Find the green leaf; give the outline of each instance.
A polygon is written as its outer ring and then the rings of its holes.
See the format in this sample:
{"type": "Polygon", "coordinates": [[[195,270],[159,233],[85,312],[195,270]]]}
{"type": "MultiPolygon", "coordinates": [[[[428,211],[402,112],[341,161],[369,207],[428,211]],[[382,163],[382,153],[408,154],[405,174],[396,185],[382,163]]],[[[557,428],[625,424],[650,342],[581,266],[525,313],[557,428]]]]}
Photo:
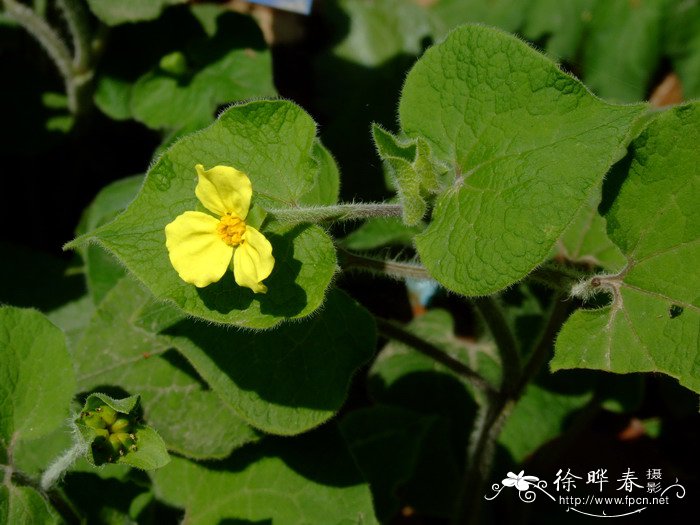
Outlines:
{"type": "Polygon", "coordinates": [[[440,0],[430,7],[437,36],[446,34],[450,30],[459,25],[470,22],[475,23],[480,23],[501,28],[507,31],[514,31],[521,26],[528,3],[521,0],[440,0]]]}
{"type": "Polygon", "coordinates": [[[632,102],[645,99],[653,75],[656,70],[662,51],[661,39],[662,21],[668,0],[651,0],[653,1],[624,2],[597,1],[592,11],[589,33],[585,41],[583,56],[583,79],[596,93],[607,99],[623,102],[632,102]]]}
{"type": "Polygon", "coordinates": [[[195,130],[210,124],[219,106],[237,101],[276,94],[272,79],[271,55],[266,46],[259,27],[252,18],[209,6],[213,30],[210,35],[204,23],[196,18],[196,13],[185,10],[149,25],[150,31],[128,28],[118,31],[115,44],[121,53],[108,55],[97,83],[95,102],[102,111],[116,119],[133,118],[154,129],[181,130],[195,130]],[[139,53],[143,55],[132,61],[128,50],[135,44],[127,41],[127,51],[121,48],[122,41],[130,37],[140,42],[139,53]],[[124,56],[129,56],[130,60],[124,64],[124,56]],[[142,52],[144,46],[150,47],[142,52]]]}
{"type": "Polygon", "coordinates": [[[291,524],[314,523],[350,523],[373,524],[377,522],[374,516],[369,489],[362,480],[336,429],[332,426],[295,439],[271,438],[237,451],[226,461],[206,464],[198,464],[176,457],[169,466],[151,474],[157,497],[167,503],[185,509],[186,521],[203,525],[227,522],[245,522],[291,524]]]}
{"type": "Polygon", "coordinates": [[[430,27],[423,10],[417,5],[399,0],[387,0],[369,3],[361,0],[340,0],[337,7],[342,10],[345,21],[352,20],[350,31],[345,34],[343,40],[332,50],[336,56],[362,65],[366,67],[380,66],[401,54],[419,55],[422,50],[421,40],[430,34],[430,27]]]}
{"type": "Polygon", "coordinates": [[[614,161],[622,154],[634,121],[644,113],[646,106],[613,106],[595,98],[578,81],[559,70],[555,64],[514,37],[484,26],[464,26],[450,33],[445,41],[426,52],[409,74],[402,93],[399,111],[403,132],[410,137],[421,137],[428,141],[434,155],[452,168],[454,183],[437,198],[430,226],[415,238],[419,254],[431,274],[448,289],[466,295],[491,294],[519,280],[546,259],[554,244],[588,199],[614,161]]]}
{"type": "Polygon", "coordinates": [[[298,205],[310,192],[317,192],[320,177],[327,177],[328,164],[316,155],[315,123],[302,109],[288,101],[256,101],[230,108],[208,129],[181,139],[163,155],[149,171],[139,195],[123,214],[82,239],[94,241],[115,255],[157,298],[170,301],[191,315],[215,322],[255,328],[271,327],[284,319],[305,317],[319,307],[336,268],[336,254],[330,237],[318,226],[288,226],[271,222],[262,230],[272,244],[276,264],[271,276],[264,281],[269,290],[266,294],[254,294],[251,290],[237,286],[230,271],[219,282],[200,289],[181,280],[170,263],[165,245],[164,227],[184,211],[202,209],[194,193],[196,182],[194,166],[199,162],[207,168],[220,164],[231,165],[246,173],[252,181],[255,204],[264,208],[298,205]]]}
{"type": "Polygon", "coordinates": [[[161,58],[159,65],[138,79],[131,89],[131,109],[134,118],[154,129],[166,128],[170,129],[202,127],[211,121],[218,106],[235,101],[276,94],[272,81],[272,61],[270,52],[266,49],[260,30],[251,18],[226,12],[219,17],[216,35],[196,42],[183,52],[178,50],[161,58]],[[180,57],[182,73],[174,72],[167,64],[173,61],[173,57],[180,57]]]}
{"type": "MultiPolygon", "coordinates": [[[[145,177],[138,175],[116,181],[103,188],[85,211],[76,232],[79,235],[94,231],[100,226],[112,220],[132,202],[143,183],[145,177]]],[[[94,304],[99,304],[107,293],[125,274],[125,269],[110,255],[98,246],[88,246],[80,250],[80,252],[85,264],[85,276],[90,296],[94,304]]]]}
{"type": "Polygon", "coordinates": [[[353,175],[343,179],[342,194],[346,200],[358,198],[373,200],[386,197],[386,189],[382,180],[380,163],[367,162],[376,152],[367,133],[373,121],[388,127],[395,128],[395,100],[408,70],[430,39],[432,29],[425,9],[413,2],[402,0],[386,0],[369,2],[365,0],[338,0],[325,4],[323,15],[331,33],[338,38],[331,49],[319,56],[314,68],[318,109],[329,116],[321,130],[323,140],[337,158],[345,173],[353,175]]]}
{"type": "Polygon", "coordinates": [[[700,140],[700,103],[670,109],[653,121],[631,146],[629,170],[612,205],[606,214],[608,233],[627,258],[627,266],[616,275],[597,276],[582,285],[580,292],[604,291],[612,296],[612,303],[604,308],[577,311],[567,321],[557,339],[555,356],[551,364],[552,370],[567,368],[590,368],[622,373],[649,371],[665,373],[678,379],[681,384],[700,393],[700,315],[697,291],[700,287],[700,274],[694,270],[700,260],[700,224],[697,219],[697,196],[700,189],[697,167],[700,161],[697,145],[700,140]]]}
{"type": "Polygon", "coordinates": [[[585,29],[592,17],[591,9],[597,0],[569,0],[565,2],[558,0],[530,0],[527,4],[524,25],[522,31],[525,37],[534,42],[546,41],[545,48],[548,54],[555,58],[562,59],[575,59],[583,38],[585,29]]]}
{"type": "Polygon", "coordinates": [[[605,219],[599,213],[598,208],[600,201],[600,193],[592,193],[586,205],[580,208],[579,212],[558,241],[555,250],[555,256],[563,258],[576,263],[584,263],[594,266],[598,266],[610,271],[617,271],[623,267],[626,259],[617,247],[607,235],[605,219]]]}
{"type": "Polygon", "coordinates": [[[317,140],[314,146],[314,155],[319,164],[319,171],[315,181],[311,188],[301,199],[301,204],[318,205],[331,205],[337,203],[340,189],[340,173],[337,165],[331,153],[317,140]]]}
{"type": "Polygon", "coordinates": [[[87,0],[90,10],[103,22],[112,26],[125,23],[147,20],[156,19],[167,6],[186,2],[183,0],[87,0]]]}
{"type": "Polygon", "coordinates": [[[168,329],[166,333],[172,336],[170,344],[178,349],[192,364],[214,391],[241,417],[250,424],[267,432],[278,434],[296,434],[317,426],[333,416],[345,400],[350,379],[356,369],[372,356],[375,346],[376,331],[372,316],[342,292],[333,289],[320,313],[301,322],[285,324],[273,330],[252,334],[185,320],[168,329]]]}
{"type": "Polygon", "coordinates": [[[427,205],[424,195],[438,190],[439,186],[438,177],[447,170],[433,160],[429,145],[422,139],[407,140],[403,141],[382,128],[377,123],[372,126],[372,135],[378,152],[388,169],[394,185],[397,189],[399,198],[403,208],[403,222],[409,226],[417,226],[427,211],[427,205]]]}
{"type": "Polygon", "coordinates": [[[513,462],[519,464],[544,444],[562,434],[570,424],[571,415],[586,406],[593,399],[593,391],[589,382],[579,381],[574,373],[545,376],[542,381],[528,385],[509,416],[498,439],[498,443],[508,451],[513,462]]]}
{"type": "MultiPolygon", "coordinates": [[[[416,410],[434,412],[436,407],[443,407],[461,420],[474,410],[473,402],[459,393],[464,387],[469,393],[472,389],[464,379],[455,375],[444,366],[434,360],[399,342],[390,341],[382,350],[371,368],[369,387],[373,397],[380,402],[398,404],[416,410]],[[415,384],[416,380],[422,382],[419,389],[415,384]]],[[[457,337],[454,332],[454,322],[448,310],[432,309],[407,325],[406,329],[431,343],[479,372],[495,386],[500,382],[500,368],[493,343],[489,341],[473,342],[457,337]]],[[[475,397],[480,400],[480,393],[470,392],[475,397]]]]}
{"type": "Polygon", "coordinates": [[[695,1],[691,2],[678,0],[670,3],[665,23],[663,38],[665,54],[669,56],[673,65],[673,70],[678,73],[681,80],[684,98],[689,99],[700,97],[700,2],[695,1]]]}
{"type": "Polygon", "coordinates": [[[45,524],[45,525],[62,523],[62,521],[56,512],[51,506],[37,491],[30,487],[22,486],[16,486],[10,483],[6,483],[0,486],[0,522],[8,524],[45,524]]]}
{"type": "Polygon", "coordinates": [[[35,439],[47,434],[59,426],[69,413],[71,400],[76,388],[71,361],[67,351],[64,334],[37,311],[0,306],[0,399],[12,402],[3,402],[0,418],[0,455],[16,441],[35,439]]]}
{"type": "Polygon", "coordinates": [[[91,465],[99,466],[107,462],[114,462],[145,470],[154,470],[165,466],[170,460],[165,444],[162,439],[154,429],[140,422],[139,396],[135,395],[126,398],[116,399],[102,393],[92,393],[87,398],[80,414],[74,421],[86,447],[85,457],[91,465]],[[121,432],[130,436],[131,448],[125,444],[118,454],[112,449],[106,439],[107,434],[112,435],[121,432]],[[127,419],[130,423],[123,429],[118,431],[110,429],[113,421],[104,423],[101,414],[106,412],[107,406],[117,412],[113,417],[118,423],[120,419],[127,419]],[[97,425],[92,423],[96,420],[102,423],[97,425]]]}
{"type": "MultiPolygon", "coordinates": [[[[131,393],[139,393],[146,421],[160,433],[169,449],[185,456],[201,459],[226,457],[234,448],[257,438],[255,432],[238,418],[227,405],[222,402],[216,394],[208,390],[197,374],[171,347],[168,341],[146,327],[154,315],[153,309],[172,310],[166,306],[154,304],[151,296],[132,279],[126,277],[109,292],[93,317],[82,338],[72,350],[79,389],[86,391],[107,386],[122,388],[131,393]]],[[[159,315],[169,314],[160,310],[159,315]]]]}

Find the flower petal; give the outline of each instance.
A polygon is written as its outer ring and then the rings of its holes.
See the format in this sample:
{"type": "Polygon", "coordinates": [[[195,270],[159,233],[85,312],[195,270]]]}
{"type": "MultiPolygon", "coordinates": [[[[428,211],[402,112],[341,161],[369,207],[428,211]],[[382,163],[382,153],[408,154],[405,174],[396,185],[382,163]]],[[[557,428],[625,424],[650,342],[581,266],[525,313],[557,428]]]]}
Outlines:
{"type": "Polygon", "coordinates": [[[505,486],[507,487],[511,487],[516,485],[517,480],[512,478],[504,478],[501,483],[505,486]]]}
{"type": "Polygon", "coordinates": [[[250,205],[252,193],[252,185],[247,175],[231,167],[219,165],[207,170],[200,164],[196,164],[195,168],[198,175],[198,183],[195,190],[195,194],[203,205],[212,212],[220,216],[232,214],[243,220],[246,218],[250,205]]]}
{"type": "Polygon", "coordinates": [[[272,255],[272,247],[270,243],[263,234],[254,228],[247,226],[246,231],[244,235],[242,244],[237,247],[233,256],[234,276],[237,283],[241,286],[247,287],[251,289],[256,293],[266,293],[267,287],[260,282],[268,277],[272,271],[275,261],[272,255]]]}
{"type": "Polygon", "coordinates": [[[526,481],[520,479],[516,481],[515,485],[519,492],[520,491],[525,491],[528,489],[530,484],[526,481]]]}
{"type": "Polygon", "coordinates": [[[220,280],[224,274],[231,260],[233,248],[225,243],[217,234],[216,230],[219,220],[205,213],[193,211],[188,211],[179,216],[165,227],[166,243],[170,260],[173,266],[183,280],[198,287],[203,287],[220,280]]]}

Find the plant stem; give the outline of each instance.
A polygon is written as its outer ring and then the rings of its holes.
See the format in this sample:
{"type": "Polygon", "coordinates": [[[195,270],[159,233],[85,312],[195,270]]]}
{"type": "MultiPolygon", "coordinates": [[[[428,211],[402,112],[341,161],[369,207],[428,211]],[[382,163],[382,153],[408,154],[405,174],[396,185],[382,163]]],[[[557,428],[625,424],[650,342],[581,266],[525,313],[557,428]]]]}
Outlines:
{"type": "Polygon", "coordinates": [[[485,321],[495,340],[500,357],[502,372],[501,392],[506,393],[515,387],[521,371],[521,366],[518,345],[512,330],[505,317],[500,305],[493,296],[472,298],[473,303],[485,321]]]}
{"type": "Polygon", "coordinates": [[[562,299],[562,295],[556,295],[547,322],[540,335],[531,356],[510,387],[504,384],[498,395],[487,399],[485,404],[481,406],[475,422],[467,453],[467,466],[459,492],[453,521],[454,525],[475,524],[479,522],[481,505],[483,501],[483,490],[490,472],[495,452],[496,443],[501,430],[514,406],[530,382],[538,373],[550,350],[557,332],[568,317],[571,303],[562,299]]]}
{"type": "Polygon", "coordinates": [[[380,318],[376,318],[379,332],[386,337],[400,342],[433,359],[467,380],[475,387],[487,394],[487,398],[495,395],[496,391],[486,379],[468,366],[448,354],[431,343],[408,331],[398,324],[391,321],[380,318]]]}
{"type": "Polygon", "coordinates": [[[83,4],[81,0],[57,0],[57,3],[64,15],[72,38],[74,54],[73,65],[76,71],[81,72],[85,72],[88,68],[91,61],[91,56],[92,52],[91,48],[89,20],[83,4]]]}
{"type": "MultiPolygon", "coordinates": [[[[89,88],[92,72],[87,67],[75,68],[73,58],[69,49],[58,34],[46,21],[30,8],[15,0],[0,0],[5,9],[5,14],[11,19],[15,21],[31,34],[41,45],[52,60],[63,78],[67,97],[69,110],[74,114],[82,113],[90,105],[89,88]]],[[[70,7],[65,11],[71,32],[79,29],[79,25],[73,26],[72,23],[78,24],[76,11],[72,11],[69,16],[70,7]]],[[[76,46],[76,62],[78,51],[78,45],[83,46],[82,42],[78,44],[79,39],[87,38],[82,32],[80,36],[74,35],[76,46]]],[[[87,58],[85,51],[81,50],[81,61],[87,58]]],[[[75,4],[75,0],[67,0],[66,5],[75,4]]],[[[82,29],[87,30],[87,26],[82,29]]]]}
{"type": "Polygon", "coordinates": [[[467,466],[456,502],[456,508],[453,523],[457,525],[470,525],[479,523],[480,517],[480,512],[486,481],[490,473],[495,453],[497,439],[504,424],[514,405],[514,401],[502,396],[497,396],[490,399],[480,406],[476,417],[467,452],[467,466]]]}
{"type": "Polygon", "coordinates": [[[550,310],[548,319],[528,360],[524,367],[516,389],[517,396],[520,396],[529,383],[538,373],[544,363],[551,348],[558,332],[567,319],[569,315],[572,304],[571,300],[565,300],[564,294],[556,294],[553,299],[553,304],[550,310]]]}
{"type": "Polygon", "coordinates": [[[41,480],[41,488],[45,491],[49,491],[53,486],[70,468],[86,451],[86,445],[80,442],[76,442],[73,446],[56,458],[43,474],[41,480]]]}
{"type": "Polygon", "coordinates": [[[292,224],[307,223],[313,223],[325,221],[342,221],[359,220],[377,217],[402,217],[402,206],[398,204],[382,203],[348,203],[344,204],[325,206],[287,208],[266,210],[279,221],[292,224]]]}
{"type": "Polygon", "coordinates": [[[18,23],[28,31],[44,48],[55,64],[65,81],[67,90],[72,76],[72,69],[71,65],[72,61],[71,54],[68,48],[58,35],[48,24],[44,19],[39,16],[30,8],[15,0],[2,0],[5,10],[7,16],[18,23]]]}
{"type": "Polygon", "coordinates": [[[428,280],[432,280],[432,278],[424,267],[420,265],[412,263],[392,261],[356,254],[348,251],[342,248],[338,248],[339,261],[342,269],[356,269],[401,279],[407,278],[428,280]]]}
{"type": "Polygon", "coordinates": [[[587,275],[585,272],[560,264],[551,262],[543,265],[535,269],[527,276],[532,280],[564,294],[570,294],[572,287],[579,283],[581,279],[587,275]]]}

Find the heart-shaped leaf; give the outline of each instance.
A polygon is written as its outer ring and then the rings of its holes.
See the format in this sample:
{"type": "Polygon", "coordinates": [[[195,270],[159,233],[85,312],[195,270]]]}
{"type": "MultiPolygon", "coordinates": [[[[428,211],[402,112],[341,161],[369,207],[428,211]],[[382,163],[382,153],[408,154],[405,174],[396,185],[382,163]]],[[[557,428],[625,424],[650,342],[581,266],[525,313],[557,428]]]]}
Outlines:
{"type": "Polygon", "coordinates": [[[430,144],[433,154],[453,170],[453,184],[437,198],[430,226],[415,239],[421,259],[433,276],[450,290],[468,295],[490,294],[520,280],[547,258],[555,242],[590,197],[612,163],[621,156],[633,130],[633,122],[645,112],[645,106],[612,106],[594,97],[582,84],[559,69],[554,63],[513,36],[484,26],[464,26],[450,33],[445,41],[426,52],[409,74],[402,93],[399,112],[403,132],[410,137],[422,137],[430,144]]]}
{"type": "Polygon", "coordinates": [[[194,193],[196,182],[195,164],[202,164],[208,168],[218,165],[232,166],[248,175],[252,183],[254,205],[261,208],[293,206],[315,200],[328,203],[331,190],[318,190],[320,186],[337,176],[333,161],[317,141],[315,123],[302,109],[288,101],[257,101],[229,108],[212,126],[201,132],[185,137],[169,149],[150,169],[140,193],[123,214],[111,222],[69,244],[74,246],[86,241],[96,242],[110,252],[158,298],[173,303],[189,314],[214,322],[256,328],[268,328],[285,319],[303,317],[314,311],[323,301],[326,289],[336,269],[336,255],[331,239],[320,227],[311,225],[293,227],[268,221],[261,231],[270,240],[276,262],[272,273],[266,281],[268,294],[254,294],[251,290],[237,286],[230,271],[218,282],[201,289],[181,280],[171,264],[165,244],[164,227],[184,211],[202,209],[194,193]]]}

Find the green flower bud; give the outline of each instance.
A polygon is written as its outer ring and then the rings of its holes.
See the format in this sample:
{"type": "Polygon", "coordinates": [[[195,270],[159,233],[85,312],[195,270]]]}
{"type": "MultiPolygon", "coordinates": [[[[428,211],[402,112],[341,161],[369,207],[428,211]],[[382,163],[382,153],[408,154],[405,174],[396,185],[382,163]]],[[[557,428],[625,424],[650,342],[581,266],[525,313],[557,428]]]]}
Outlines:
{"type": "Polygon", "coordinates": [[[98,412],[85,412],[81,415],[86,425],[94,429],[105,429],[107,426],[107,424],[98,412]]]}
{"type": "Polygon", "coordinates": [[[123,446],[123,447],[127,449],[134,450],[131,448],[135,446],[135,442],[128,433],[117,433],[115,434],[114,434],[123,446]]]}
{"type": "Polygon", "coordinates": [[[110,427],[110,431],[114,433],[123,432],[129,432],[130,428],[130,420],[123,418],[118,418],[110,427]]]}
{"type": "Polygon", "coordinates": [[[112,408],[106,405],[94,409],[101,414],[100,415],[107,425],[113,425],[117,419],[117,412],[112,408]]]}

